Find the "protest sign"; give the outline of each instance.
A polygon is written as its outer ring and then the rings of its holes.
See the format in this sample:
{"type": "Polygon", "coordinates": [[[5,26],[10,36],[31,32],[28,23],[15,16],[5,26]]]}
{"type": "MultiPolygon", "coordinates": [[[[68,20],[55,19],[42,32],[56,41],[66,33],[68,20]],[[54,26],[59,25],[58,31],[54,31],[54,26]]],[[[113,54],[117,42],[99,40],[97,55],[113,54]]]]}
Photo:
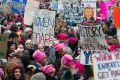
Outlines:
{"type": "Polygon", "coordinates": [[[64,7],[64,15],[65,21],[70,22],[78,23],[82,23],[83,19],[83,6],[69,7],[65,6],[67,7],[64,7]]]}
{"type": "Polygon", "coordinates": [[[7,4],[7,0],[0,0],[0,12],[9,13],[10,11],[10,7],[8,3],[7,4]]]}
{"type": "Polygon", "coordinates": [[[119,41],[120,44],[120,29],[117,29],[117,37],[119,41]]]}
{"type": "Polygon", "coordinates": [[[82,3],[84,7],[84,21],[95,21],[96,19],[96,0],[82,0],[82,3]]]}
{"type": "Polygon", "coordinates": [[[32,25],[33,21],[33,17],[36,10],[38,9],[40,1],[39,3],[39,1],[31,0],[27,0],[26,7],[25,7],[24,20],[24,24],[27,25],[32,25]]]}
{"type": "Polygon", "coordinates": [[[0,34],[0,58],[5,58],[7,49],[7,47],[8,35],[2,34],[0,34]]]}
{"type": "Polygon", "coordinates": [[[108,54],[104,52],[100,52],[98,53],[94,53],[93,58],[93,62],[94,74],[95,80],[119,80],[120,78],[120,52],[109,52],[108,54]]]}
{"type": "Polygon", "coordinates": [[[50,5],[51,10],[58,10],[58,1],[52,1],[51,0],[50,5]]]}
{"type": "Polygon", "coordinates": [[[52,44],[52,40],[54,37],[54,32],[55,20],[55,16],[56,12],[55,11],[51,11],[42,9],[37,11],[36,10],[34,19],[33,24],[33,42],[37,44],[39,44],[39,43],[46,46],[51,46],[52,44]]]}
{"type": "Polygon", "coordinates": [[[102,15],[102,19],[105,20],[108,18],[108,12],[109,6],[113,6],[113,5],[115,1],[116,0],[110,0],[108,1],[104,1],[106,2],[102,1],[100,6],[101,8],[102,15]]]}
{"type": "Polygon", "coordinates": [[[120,7],[114,7],[113,16],[114,14],[114,21],[115,27],[119,29],[120,27],[120,7]]]}
{"type": "Polygon", "coordinates": [[[24,13],[25,9],[25,7],[27,0],[11,0],[10,4],[11,2],[11,8],[13,13],[24,13]]]}
{"type": "Polygon", "coordinates": [[[99,51],[100,49],[100,51],[103,50],[107,50],[107,45],[104,35],[101,25],[89,26],[84,26],[80,25],[79,27],[80,33],[80,39],[81,43],[80,46],[81,50],[91,50],[95,51],[95,50],[99,51]]]}
{"type": "Polygon", "coordinates": [[[75,58],[81,62],[81,64],[86,65],[92,65],[92,57],[93,51],[92,51],[84,50],[86,51],[81,51],[80,55],[77,57],[75,58]]]}

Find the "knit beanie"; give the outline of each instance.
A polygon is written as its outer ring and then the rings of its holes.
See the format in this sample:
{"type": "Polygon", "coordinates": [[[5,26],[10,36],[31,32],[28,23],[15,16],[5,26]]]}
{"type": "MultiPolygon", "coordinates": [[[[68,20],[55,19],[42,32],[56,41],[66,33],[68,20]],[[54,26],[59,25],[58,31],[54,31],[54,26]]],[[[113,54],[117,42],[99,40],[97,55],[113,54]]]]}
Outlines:
{"type": "Polygon", "coordinates": [[[33,54],[33,58],[34,58],[36,62],[38,62],[44,59],[45,57],[46,59],[46,54],[45,53],[38,50],[36,50],[33,54]]]}
{"type": "Polygon", "coordinates": [[[34,74],[31,78],[31,80],[46,80],[46,76],[42,73],[41,72],[34,74]]]}

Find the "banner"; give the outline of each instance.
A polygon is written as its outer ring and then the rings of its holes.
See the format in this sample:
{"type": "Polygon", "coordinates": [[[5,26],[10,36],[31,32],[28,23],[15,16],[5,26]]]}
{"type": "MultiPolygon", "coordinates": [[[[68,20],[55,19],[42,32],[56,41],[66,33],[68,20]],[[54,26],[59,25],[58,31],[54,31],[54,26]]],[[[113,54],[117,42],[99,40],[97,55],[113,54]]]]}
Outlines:
{"type": "Polygon", "coordinates": [[[27,0],[11,0],[10,4],[11,2],[11,8],[13,13],[24,13],[25,9],[25,7],[27,0]]]}
{"type": "Polygon", "coordinates": [[[8,39],[8,35],[2,34],[0,34],[0,58],[5,58],[6,57],[7,45],[8,39]]]}
{"type": "Polygon", "coordinates": [[[108,47],[105,39],[103,31],[101,25],[89,26],[84,26],[80,25],[79,27],[80,33],[80,39],[81,43],[80,46],[81,50],[91,50],[95,51],[95,50],[99,51],[103,50],[107,50],[107,46],[108,47]]]}
{"type": "Polygon", "coordinates": [[[56,12],[55,11],[51,11],[42,9],[37,11],[36,10],[33,24],[33,41],[35,44],[39,44],[39,43],[46,46],[51,46],[52,44],[52,40],[54,37],[54,32],[55,22],[55,18],[56,12]]]}
{"type": "Polygon", "coordinates": [[[120,7],[114,7],[113,16],[114,14],[114,23],[116,28],[120,28],[120,7]]]}
{"type": "Polygon", "coordinates": [[[38,9],[40,1],[39,3],[39,1],[31,0],[27,0],[26,7],[25,7],[24,20],[24,24],[26,25],[30,25],[31,26],[33,22],[33,17],[36,10],[38,9]]]}
{"type": "Polygon", "coordinates": [[[84,21],[95,21],[96,19],[96,0],[82,0],[82,3],[84,7],[84,21]]]}
{"type": "Polygon", "coordinates": [[[65,7],[64,8],[64,18],[65,20],[63,21],[68,22],[81,23],[82,23],[83,19],[83,6],[80,6],[76,7],[78,6],[74,7],[70,6],[71,7],[67,6],[65,7]]]}
{"type": "Polygon", "coordinates": [[[100,53],[94,53],[93,58],[93,64],[94,62],[93,66],[94,70],[94,74],[95,80],[120,80],[120,53],[118,52],[111,52],[107,54],[108,53],[102,52],[98,52],[100,53]]]}

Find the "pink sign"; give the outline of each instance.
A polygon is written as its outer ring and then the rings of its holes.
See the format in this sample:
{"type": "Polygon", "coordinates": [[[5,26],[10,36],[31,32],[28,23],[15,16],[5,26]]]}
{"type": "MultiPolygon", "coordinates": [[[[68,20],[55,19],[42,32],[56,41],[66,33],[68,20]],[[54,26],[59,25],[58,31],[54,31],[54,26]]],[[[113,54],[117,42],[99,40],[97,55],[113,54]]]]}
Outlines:
{"type": "Polygon", "coordinates": [[[102,18],[103,20],[107,19],[108,15],[108,10],[109,6],[112,6],[114,4],[115,0],[111,0],[107,2],[101,2],[101,6],[100,4],[102,12],[102,18]]]}

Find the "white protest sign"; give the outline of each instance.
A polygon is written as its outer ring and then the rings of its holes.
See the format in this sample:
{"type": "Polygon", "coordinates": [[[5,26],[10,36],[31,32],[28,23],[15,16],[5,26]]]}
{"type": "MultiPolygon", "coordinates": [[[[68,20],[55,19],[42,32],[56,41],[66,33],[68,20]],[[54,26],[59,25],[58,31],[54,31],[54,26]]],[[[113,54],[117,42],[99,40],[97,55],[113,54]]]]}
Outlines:
{"type": "Polygon", "coordinates": [[[70,7],[66,6],[65,8],[64,6],[64,15],[65,21],[67,21],[68,23],[68,21],[76,23],[82,23],[83,19],[83,6],[70,7]]]}
{"type": "Polygon", "coordinates": [[[94,21],[96,18],[96,0],[82,0],[82,4],[84,5],[84,20],[87,21],[94,21]]]}
{"type": "Polygon", "coordinates": [[[120,43],[120,29],[117,29],[117,37],[120,43]]]}
{"type": "Polygon", "coordinates": [[[101,53],[94,53],[93,57],[93,61],[94,65],[93,63],[94,70],[94,74],[95,80],[120,80],[120,52],[111,52],[108,54],[104,52],[99,52],[101,53]]]}
{"type": "Polygon", "coordinates": [[[39,5],[40,2],[35,0],[27,0],[27,3],[25,8],[24,19],[24,24],[27,25],[32,25],[33,21],[33,17],[36,10],[38,9],[39,5]]]}
{"type": "Polygon", "coordinates": [[[79,26],[80,34],[80,39],[81,43],[80,46],[81,50],[91,50],[95,51],[95,50],[99,51],[103,50],[107,50],[107,46],[108,46],[105,39],[103,31],[101,25],[89,26],[85,26],[81,25],[79,26]]]}
{"type": "Polygon", "coordinates": [[[77,57],[75,58],[81,62],[81,64],[86,65],[92,65],[92,56],[93,52],[91,51],[81,51],[81,54],[77,57]]]}
{"type": "Polygon", "coordinates": [[[51,46],[52,44],[52,40],[54,37],[54,32],[55,20],[55,16],[56,12],[55,11],[51,11],[42,9],[37,11],[36,10],[34,19],[33,24],[33,42],[37,44],[39,44],[39,43],[46,46],[51,46]]]}

